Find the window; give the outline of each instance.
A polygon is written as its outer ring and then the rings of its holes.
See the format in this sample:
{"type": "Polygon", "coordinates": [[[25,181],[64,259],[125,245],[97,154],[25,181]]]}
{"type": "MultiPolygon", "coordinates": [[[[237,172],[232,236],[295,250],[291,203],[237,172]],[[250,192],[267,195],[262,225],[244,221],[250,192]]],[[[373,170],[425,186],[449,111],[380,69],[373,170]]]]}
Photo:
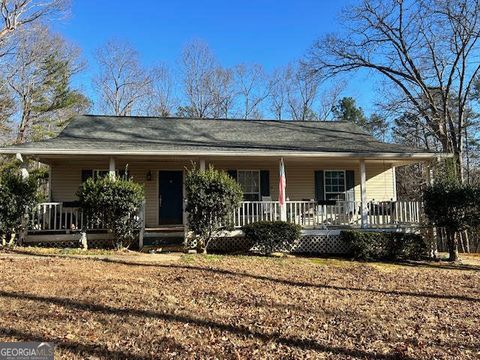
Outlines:
{"type": "Polygon", "coordinates": [[[325,190],[325,200],[345,200],[346,183],[345,182],[345,171],[325,171],[325,182],[324,186],[325,190]]]}
{"type": "Polygon", "coordinates": [[[238,170],[237,175],[237,180],[241,187],[244,193],[244,201],[260,201],[260,171],[256,170],[238,170]]]}

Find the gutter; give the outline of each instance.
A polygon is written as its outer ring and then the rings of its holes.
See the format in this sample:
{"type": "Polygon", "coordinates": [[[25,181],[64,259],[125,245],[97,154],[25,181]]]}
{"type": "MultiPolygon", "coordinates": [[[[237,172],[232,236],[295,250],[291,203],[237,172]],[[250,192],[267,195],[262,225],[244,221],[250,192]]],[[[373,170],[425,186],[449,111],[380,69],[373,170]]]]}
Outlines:
{"type": "Polygon", "coordinates": [[[396,153],[374,152],[299,152],[277,151],[200,151],[196,152],[188,151],[146,151],[98,150],[59,149],[39,149],[17,148],[8,148],[0,149],[0,154],[44,155],[84,155],[93,156],[97,155],[114,156],[227,156],[236,157],[240,156],[251,157],[299,157],[312,158],[316,157],[335,158],[346,158],[344,157],[359,158],[404,159],[418,159],[451,158],[454,154],[444,153],[396,153]]]}

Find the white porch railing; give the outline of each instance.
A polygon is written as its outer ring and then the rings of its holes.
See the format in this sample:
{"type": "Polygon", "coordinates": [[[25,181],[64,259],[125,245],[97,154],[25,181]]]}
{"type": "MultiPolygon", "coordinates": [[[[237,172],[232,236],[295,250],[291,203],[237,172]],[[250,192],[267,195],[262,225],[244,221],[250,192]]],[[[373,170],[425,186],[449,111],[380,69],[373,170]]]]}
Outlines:
{"type": "MultiPolygon", "coordinates": [[[[361,227],[361,201],[338,201],[333,205],[318,205],[316,201],[286,201],[286,221],[297,224],[305,228],[318,228],[332,226],[361,227]]],[[[30,212],[28,230],[34,232],[41,232],[56,231],[69,232],[80,231],[84,226],[85,219],[81,210],[77,207],[64,206],[62,202],[49,202],[40,204],[30,212]]],[[[422,222],[423,214],[422,202],[400,201],[390,201],[376,202],[372,201],[367,203],[367,227],[374,228],[417,225],[422,222]]],[[[261,221],[271,221],[280,220],[280,206],[278,201],[244,201],[233,215],[233,223],[235,228],[240,228],[251,223],[261,221]]],[[[103,230],[102,224],[86,224],[87,230],[103,230]]]]}
{"type": "MultiPolygon", "coordinates": [[[[362,203],[359,201],[338,201],[333,205],[318,205],[316,201],[286,201],[286,221],[301,225],[304,228],[312,228],[328,226],[336,226],[361,227],[361,213],[362,203]]],[[[380,202],[370,201],[366,205],[367,217],[367,227],[374,228],[408,225],[417,225],[421,223],[423,215],[423,208],[421,202],[402,201],[384,201],[380,202]]],[[[234,214],[234,227],[239,228],[254,222],[266,220],[280,220],[280,206],[278,201],[244,201],[234,214]]]]}
{"type": "MultiPolygon", "coordinates": [[[[29,223],[28,230],[36,232],[55,231],[64,231],[62,232],[78,231],[82,230],[84,226],[84,217],[80,208],[74,207],[64,206],[62,202],[47,202],[45,203],[41,203],[29,213],[29,223]]],[[[100,230],[103,228],[101,224],[87,224],[86,228],[90,230],[100,230]]]]}

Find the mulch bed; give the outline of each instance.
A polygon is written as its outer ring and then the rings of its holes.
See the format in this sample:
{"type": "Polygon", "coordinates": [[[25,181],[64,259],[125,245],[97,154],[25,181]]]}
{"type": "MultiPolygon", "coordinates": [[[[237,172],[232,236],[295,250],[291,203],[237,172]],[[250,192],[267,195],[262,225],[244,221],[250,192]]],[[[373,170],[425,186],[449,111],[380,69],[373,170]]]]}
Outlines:
{"type": "Polygon", "coordinates": [[[260,358],[421,359],[480,359],[480,266],[449,268],[425,265],[366,264],[337,260],[319,260],[295,258],[271,258],[197,255],[184,257],[173,263],[158,263],[132,264],[122,260],[103,261],[73,258],[25,257],[0,259],[0,341],[48,341],[56,343],[56,358],[75,359],[223,358],[242,359],[260,358]]]}

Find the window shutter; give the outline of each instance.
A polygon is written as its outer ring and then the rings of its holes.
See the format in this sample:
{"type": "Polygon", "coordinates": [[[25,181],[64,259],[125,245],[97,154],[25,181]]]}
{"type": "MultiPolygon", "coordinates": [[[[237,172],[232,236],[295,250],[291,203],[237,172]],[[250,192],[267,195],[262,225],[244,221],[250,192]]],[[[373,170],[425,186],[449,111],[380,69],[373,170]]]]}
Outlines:
{"type": "Polygon", "coordinates": [[[270,186],[269,171],[267,170],[261,170],[260,173],[260,192],[262,197],[266,197],[270,196],[270,186]]]}
{"type": "Polygon", "coordinates": [[[315,172],[315,198],[317,201],[321,201],[325,200],[324,191],[324,171],[322,170],[318,170],[316,171],[315,172]]]}
{"type": "Polygon", "coordinates": [[[234,179],[235,180],[237,180],[237,170],[233,170],[234,169],[230,170],[227,170],[228,175],[234,179]]]}
{"type": "Polygon", "coordinates": [[[354,185],[355,187],[354,178],[354,171],[352,170],[346,170],[346,200],[349,201],[355,201],[355,196],[354,185]]]}
{"type": "Polygon", "coordinates": [[[89,178],[93,177],[93,170],[82,170],[81,173],[81,180],[82,184],[84,182],[89,178]]]}

